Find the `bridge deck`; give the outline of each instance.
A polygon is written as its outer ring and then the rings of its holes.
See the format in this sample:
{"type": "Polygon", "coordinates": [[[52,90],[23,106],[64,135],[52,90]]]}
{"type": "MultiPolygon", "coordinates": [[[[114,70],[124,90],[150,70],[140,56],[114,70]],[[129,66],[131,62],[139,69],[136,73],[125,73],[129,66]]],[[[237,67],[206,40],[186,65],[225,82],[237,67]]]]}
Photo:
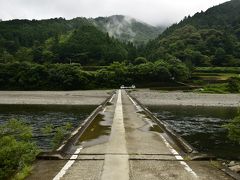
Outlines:
{"type": "MultiPolygon", "coordinates": [[[[232,179],[207,161],[189,161],[185,162],[183,157],[179,154],[180,150],[175,146],[169,143],[166,136],[157,125],[153,122],[141,112],[141,108],[137,106],[133,100],[128,96],[124,90],[119,90],[117,94],[112,101],[112,105],[107,106],[91,126],[86,131],[81,138],[76,151],[72,160],[56,165],[55,170],[44,171],[40,179],[54,178],[55,180],[60,179],[82,179],[93,180],[97,179],[106,180],[125,180],[129,179],[134,180],[143,180],[147,179],[151,180],[164,179],[179,179],[183,180],[204,179],[208,180],[211,179],[232,179]]],[[[33,175],[28,179],[34,179],[33,175]]],[[[58,163],[52,160],[52,163],[58,163]]]]}

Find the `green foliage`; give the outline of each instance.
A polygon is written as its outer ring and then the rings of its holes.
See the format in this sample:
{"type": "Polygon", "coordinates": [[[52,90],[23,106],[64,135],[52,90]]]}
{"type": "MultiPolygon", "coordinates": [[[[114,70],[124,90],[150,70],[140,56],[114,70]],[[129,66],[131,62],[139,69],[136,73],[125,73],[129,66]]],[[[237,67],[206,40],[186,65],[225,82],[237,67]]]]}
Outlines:
{"type": "Polygon", "coordinates": [[[9,122],[5,124],[0,126],[0,136],[11,136],[15,138],[16,139],[25,140],[23,141],[28,141],[30,140],[32,136],[32,132],[31,128],[24,123],[20,121],[15,119],[12,119],[8,121],[9,122]]]}
{"type": "Polygon", "coordinates": [[[240,91],[240,78],[238,77],[232,77],[228,79],[228,88],[229,92],[234,93],[239,93],[240,91]]]}
{"type": "Polygon", "coordinates": [[[124,45],[117,41],[100,31],[96,28],[92,26],[83,26],[77,30],[72,33],[71,37],[69,37],[67,41],[59,44],[60,48],[59,55],[58,55],[62,62],[68,62],[67,59],[71,59],[73,63],[74,61],[83,65],[90,64],[99,64],[98,62],[104,61],[104,64],[108,64],[116,60],[122,61],[127,58],[128,52],[124,45]]]}
{"type": "Polygon", "coordinates": [[[144,57],[138,57],[134,59],[133,64],[136,65],[147,63],[147,59],[144,57]]]}
{"type": "Polygon", "coordinates": [[[44,65],[24,63],[15,63],[11,64],[0,64],[0,77],[1,89],[9,89],[30,90],[34,90],[38,89],[47,90],[64,90],[85,89],[90,88],[89,80],[90,80],[92,75],[82,70],[81,66],[77,65],[55,64],[49,64],[44,65]]]}
{"type": "Polygon", "coordinates": [[[52,133],[54,128],[53,125],[54,124],[48,124],[43,128],[42,127],[41,132],[46,135],[48,135],[52,133]]]}
{"type": "Polygon", "coordinates": [[[134,59],[136,56],[136,48],[130,43],[123,43],[111,37],[106,33],[97,28],[91,19],[79,18],[68,20],[60,18],[58,19],[53,19],[37,21],[21,20],[4,21],[0,22],[0,63],[19,62],[33,62],[41,64],[46,63],[79,63],[83,65],[104,65],[112,63],[114,60],[123,61],[128,58],[134,59]]]}
{"type": "Polygon", "coordinates": [[[161,60],[154,62],[143,63],[135,66],[130,64],[115,62],[108,66],[102,67],[100,70],[88,72],[83,70],[79,64],[43,64],[45,65],[26,63],[16,63],[0,64],[0,89],[4,90],[8,89],[9,90],[77,90],[82,89],[105,88],[116,88],[124,84],[128,85],[135,84],[142,84],[150,81],[157,82],[166,82],[174,80],[180,81],[184,81],[188,79],[190,75],[189,69],[182,63],[179,60],[173,59],[168,61],[161,60]]]}
{"type": "Polygon", "coordinates": [[[229,73],[240,74],[240,67],[197,67],[193,70],[196,72],[201,73],[229,73]]]}
{"type": "Polygon", "coordinates": [[[22,177],[26,175],[26,169],[29,169],[29,167],[34,160],[39,151],[34,143],[31,142],[32,132],[31,133],[31,128],[27,125],[20,121],[15,119],[11,119],[7,123],[0,126],[0,147],[1,145],[0,152],[0,179],[7,179],[11,177],[14,177],[17,173],[17,177],[22,177]],[[16,172],[21,172],[23,169],[25,173],[20,173],[20,174],[16,172]]]}
{"type": "Polygon", "coordinates": [[[240,15],[240,4],[238,0],[233,0],[212,8],[211,8],[205,12],[197,13],[192,17],[188,17],[181,21],[181,22],[170,27],[161,35],[156,39],[149,42],[146,48],[145,53],[148,59],[155,60],[160,58],[165,59],[169,54],[179,59],[184,62],[191,62],[195,66],[207,66],[211,65],[216,66],[240,66],[240,42],[239,31],[240,23],[239,19],[240,15]]]}
{"type": "Polygon", "coordinates": [[[46,135],[53,135],[52,141],[52,145],[54,149],[58,148],[59,146],[62,142],[70,133],[72,129],[72,124],[68,122],[66,123],[62,126],[58,127],[55,127],[51,124],[46,125],[45,127],[41,129],[42,133],[46,135]]]}
{"type": "Polygon", "coordinates": [[[208,85],[199,90],[195,90],[198,92],[205,93],[216,93],[221,94],[228,93],[228,89],[226,84],[211,84],[213,85],[208,85]]]}
{"type": "Polygon", "coordinates": [[[227,124],[223,126],[228,130],[228,137],[232,140],[237,142],[240,143],[240,115],[237,116],[227,124]]]}

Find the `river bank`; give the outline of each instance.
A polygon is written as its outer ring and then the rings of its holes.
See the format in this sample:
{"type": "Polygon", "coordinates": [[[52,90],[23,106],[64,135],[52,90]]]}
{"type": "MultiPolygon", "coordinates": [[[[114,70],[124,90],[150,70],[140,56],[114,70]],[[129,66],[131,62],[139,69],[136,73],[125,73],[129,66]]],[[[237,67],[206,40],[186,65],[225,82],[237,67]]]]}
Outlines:
{"type": "Polygon", "coordinates": [[[132,95],[136,98],[143,104],[147,106],[160,105],[173,105],[194,106],[211,106],[232,107],[239,107],[240,103],[240,95],[238,94],[206,94],[200,93],[186,92],[188,93],[178,91],[172,92],[166,92],[155,90],[143,89],[139,89],[137,90],[131,91],[131,95],[132,95]]]}
{"type": "Polygon", "coordinates": [[[107,97],[109,97],[112,92],[112,90],[89,90],[87,91],[0,91],[0,104],[25,104],[46,105],[98,105],[102,103],[107,97]]]}

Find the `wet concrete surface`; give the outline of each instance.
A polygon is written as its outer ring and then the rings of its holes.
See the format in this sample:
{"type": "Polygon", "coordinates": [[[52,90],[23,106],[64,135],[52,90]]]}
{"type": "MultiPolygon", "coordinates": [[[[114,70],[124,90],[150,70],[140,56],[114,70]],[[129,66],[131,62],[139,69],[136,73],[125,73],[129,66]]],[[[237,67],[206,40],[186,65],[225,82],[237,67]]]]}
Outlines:
{"type": "Polygon", "coordinates": [[[85,161],[76,161],[74,164],[74,166],[72,166],[62,179],[67,180],[76,180],[80,179],[89,180],[96,180],[101,178],[101,171],[103,167],[103,162],[105,161],[101,160],[89,161],[83,160],[85,161]]]}
{"type": "Polygon", "coordinates": [[[33,169],[31,173],[26,179],[27,180],[49,180],[53,179],[56,175],[66,163],[68,161],[66,160],[39,160],[33,165],[33,169]]]}
{"type": "MultiPolygon", "coordinates": [[[[178,154],[178,149],[166,140],[166,136],[162,130],[143,113],[137,108],[129,98],[126,93],[122,89],[122,103],[123,125],[121,119],[114,117],[116,106],[117,96],[113,99],[114,104],[107,106],[104,110],[87,130],[83,135],[78,145],[83,147],[77,157],[77,159],[66,172],[62,179],[74,179],[93,180],[106,178],[107,180],[116,173],[119,165],[124,164],[121,169],[128,167],[125,172],[121,172],[125,175],[115,179],[122,179],[143,180],[147,179],[151,180],[160,179],[175,179],[184,180],[205,179],[207,180],[232,179],[224,173],[216,168],[209,161],[189,161],[185,162],[183,157],[178,154]],[[106,171],[108,175],[110,170],[110,176],[106,176],[106,171]],[[110,120],[114,119],[114,123],[110,120]],[[127,167],[125,165],[127,161],[127,167]]],[[[53,171],[56,175],[60,170],[57,166],[64,166],[65,163],[54,165],[55,161],[45,162],[41,162],[46,164],[45,168],[49,169],[45,178],[43,179],[52,179],[53,171]]],[[[44,177],[47,170],[40,170],[45,166],[36,166],[35,172],[43,172],[42,176],[38,173],[40,177],[44,177]]],[[[31,177],[38,177],[36,175],[31,177]]]]}

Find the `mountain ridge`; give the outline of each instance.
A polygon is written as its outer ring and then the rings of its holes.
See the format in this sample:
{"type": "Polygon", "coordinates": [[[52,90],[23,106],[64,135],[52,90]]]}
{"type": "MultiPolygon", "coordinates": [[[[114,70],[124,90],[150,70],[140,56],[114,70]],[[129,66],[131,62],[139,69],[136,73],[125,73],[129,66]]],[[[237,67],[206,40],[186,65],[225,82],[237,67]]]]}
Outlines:
{"type": "Polygon", "coordinates": [[[145,51],[149,60],[166,59],[173,57],[179,59],[182,61],[195,66],[240,66],[240,10],[240,0],[232,0],[211,8],[204,12],[197,13],[191,17],[187,17],[177,24],[175,24],[166,29],[159,37],[149,42],[145,51]]]}

